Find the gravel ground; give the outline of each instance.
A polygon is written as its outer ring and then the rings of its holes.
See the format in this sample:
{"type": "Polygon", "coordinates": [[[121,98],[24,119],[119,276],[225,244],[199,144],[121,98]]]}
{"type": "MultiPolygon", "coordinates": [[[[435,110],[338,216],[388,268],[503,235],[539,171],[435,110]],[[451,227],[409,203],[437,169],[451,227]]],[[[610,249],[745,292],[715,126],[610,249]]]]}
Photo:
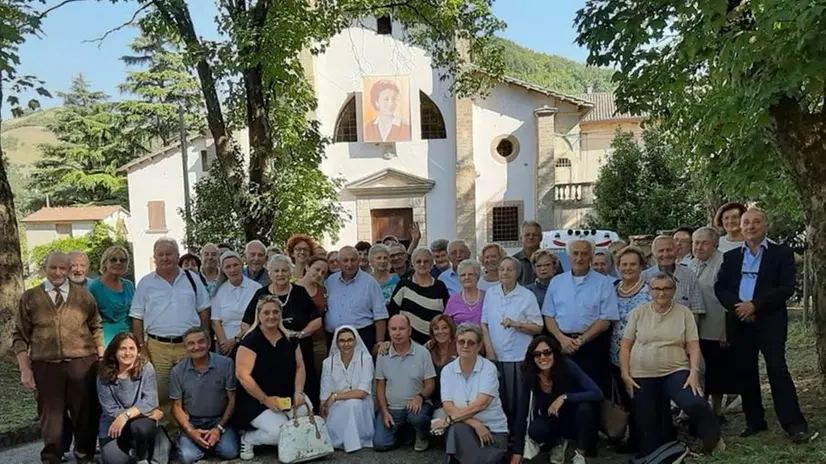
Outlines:
{"type": "MultiPolygon", "coordinates": [[[[408,447],[385,453],[376,453],[371,450],[364,450],[350,454],[339,452],[318,462],[348,464],[373,463],[398,464],[442,464],[447,461],[441,447],[432,449],[419,454],[408,447]]],[[[0,464],[40,464],[39,455],[42,445],[42,441],[0,451],[0,464]]],[[[214,459],[198,461],[202,463],[216,464],[220,462],[231,464],[251,463],[255,464],[264,463],[278,463],[276,450],[272,449],[262,452],[256,451],[256,459],[249,461],[234,460],[230,461],[221,461],[214,459]]],[[[617,456],[607,456],[608,452],[603,452],[604,457],[589,459],[588,464],[615,464],[628,461],[626,456],[624,460],[617,456]]],[[[544,452],[531,462],[536,463],[548,463],[548,457],[544,452]]]]}

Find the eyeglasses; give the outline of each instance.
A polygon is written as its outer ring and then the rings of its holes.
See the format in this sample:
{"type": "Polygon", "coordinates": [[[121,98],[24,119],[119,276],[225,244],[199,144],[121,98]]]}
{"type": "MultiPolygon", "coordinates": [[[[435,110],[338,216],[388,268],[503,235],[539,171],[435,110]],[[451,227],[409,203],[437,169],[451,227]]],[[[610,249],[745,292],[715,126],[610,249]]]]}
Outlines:
{"type": "Polygon", "coordinates": [[[651,289],[651,293],[664,293],[672,291],[674,291],[675,287],[652,287],[651,289]]]}
{"type": "Polygon", "coordinates": [[[429,265],[430,263],[430,261],[428,260],[417,260],[416,259],[415,264],[420,265],[429,265]]]}
{"type": "Polygon", "coordinates": [[[127,258],[125,258],[111,257],[110,259],[109,257],[109,262],[114,263],[125,263],[127,262],[127,258]]]}
{"type": "Polygon", "coordinates": [[[457,340],[457,345],[467,347],[473,347],[477,345],[477,341],[470,339],[461,339],[457,340]]]}
{"type": "Polygon", "coordinates": [[[294,250],[296,252],[304,252],[308,253],[310,252],[310,248],[308,247],[295,247],[294,250]]]}
{"type": "Polygon", "coordinates": [[[533,356],[535,359],[539,359],[543,357],[552,357],[553,353],[550,349],[546,349],[542,350],[538,350],[533,352],[533,356]]]}

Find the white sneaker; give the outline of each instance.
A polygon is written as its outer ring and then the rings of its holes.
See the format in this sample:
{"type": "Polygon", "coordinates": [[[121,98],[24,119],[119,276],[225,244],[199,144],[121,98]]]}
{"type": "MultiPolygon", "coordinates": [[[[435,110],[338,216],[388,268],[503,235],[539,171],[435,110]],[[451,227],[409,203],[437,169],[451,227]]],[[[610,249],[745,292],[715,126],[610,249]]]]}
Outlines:
{"type": "Polygon", "coordinates": [[[421,437],[417,435],[415,441],[414,447],[414,451],[418,452],[422,452],[427,450],[429,447],[429,441],[426,436],[425,438],[424,436],[421,437]]]}
{"type": "Polygon", "coordinates": [[[247,443],[245,439],[247,434],[242,434],[240,441],[240,459],[246,461],[254,459],[255,455],[254,454],[254,449],[253,445],[247,443]]]}
{"type": "Polygon", "coordinates": [[[567,440],[563,440],[561,443],[553,448],[550,453],[550,464],[564,464],[567,450],[568,442],[567,440]]]}
{"type": "Polygon", "coordinates": [[[582,454],[577,450],[572,460],[572,464],[586,464],[586,460],[583,454],[582,454]]]}

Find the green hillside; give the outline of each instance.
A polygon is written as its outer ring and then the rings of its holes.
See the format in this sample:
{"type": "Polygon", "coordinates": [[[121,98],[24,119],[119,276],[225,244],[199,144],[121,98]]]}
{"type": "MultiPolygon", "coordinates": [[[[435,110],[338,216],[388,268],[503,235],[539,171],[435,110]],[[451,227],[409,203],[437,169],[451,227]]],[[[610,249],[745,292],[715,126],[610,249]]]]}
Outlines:
{"type": "Polygon", "coordinates": [[[41,158],[38,148],[40,144],[56,142],[56,138],[46,127],[55,114],[56,109],[51,109],[38,111],[18,118],[4,119],[2,123],[2,131],[0,137],[4,153],[11,164],[18,164],[22,166],[29,166],[41,158]]]}
{"type": "Polygon", "coordinates": [[[504,47],[504,56],[508,75],[560,92],[573,95],[586,93],[588,86],[592,85],[595,92],[613,91],[615,87],[611,81],[612,71],[608,69],[588,67],[581,63],[558,56],[537,52],[521,46],[511,41],[504,39],[500,39],[504,47]]]}

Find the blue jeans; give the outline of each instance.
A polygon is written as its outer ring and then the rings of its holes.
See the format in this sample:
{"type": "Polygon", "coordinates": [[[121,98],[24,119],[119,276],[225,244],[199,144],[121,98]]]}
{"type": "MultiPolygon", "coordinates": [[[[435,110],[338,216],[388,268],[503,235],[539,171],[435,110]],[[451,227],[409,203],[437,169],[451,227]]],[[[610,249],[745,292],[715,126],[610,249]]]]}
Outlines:
{"type": "MultiPolygon", "coordinates": [[[[214,447],[215,454],[221,459],[228,460],[237,457],[239,453],[239,442],[238,437],[233,429],[227,427],[217,443],[214,447]]],[[[206,450],[195,443],[185,433],[181,432],[178,441],[179,458],[182,463],[187,464],[191,464],[204,457],[206,450]]],[[[194,418],[190,417],[190,422],[193,427],[197,429],[208,430],[214,428],[218,423],[221,417],[209,418],[194,418]]]]}
{"type": "Polygon", "coordinates": [[[389,411],[394,423],[391,429],[385,426],[380,410],[377,414],[375,422],[375,430],[373,442],[373,449],[376,451],[388,451],[396,445],[397,435],[400,429],[406,425],[412,426],[415,431],[417,436],[426,436],[429,434],[431,418],[433,407],[430,403],[423,403],[421,410],[418,414],[414,414],[404,409],[395,410],[391,408],[389,411]]]}

